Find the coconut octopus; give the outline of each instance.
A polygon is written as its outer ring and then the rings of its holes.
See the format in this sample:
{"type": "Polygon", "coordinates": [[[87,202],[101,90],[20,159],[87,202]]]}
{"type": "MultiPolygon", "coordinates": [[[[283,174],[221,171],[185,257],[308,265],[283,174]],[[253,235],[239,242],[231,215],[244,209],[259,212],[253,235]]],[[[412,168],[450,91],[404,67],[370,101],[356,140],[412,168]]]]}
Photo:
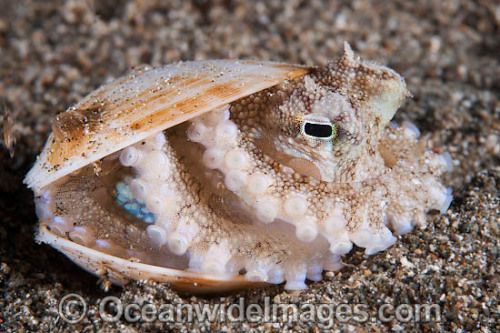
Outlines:
{"type": "Polygon", "coordinates": [[[428,149],[417,128],[408,121],[399,126],[390,121],[409,93],[403,79],[391,69],[360,59],[346,43],[343,57],[322,67],[309,67],[268,62],[218,60],[178,63],[159,68],[145,67],[100,88],[56,118],[48,142],[25,181],[35,194],[36,210],[40,221],[37,239],[58,249],[87,270],[121,284],[133,279],[149,279],[168,282],[177,287],[194,291],[218,291],[270,283],[285,283],[285,290],[307,289],[305,280],[320,281],[323,270],[340,270],[342,256],[351,251],[353,244],[363,248],[368,256],[386,249],[396,242],[396,237],[426,223],[426,214],[431,210],[446,211],[452,199],[451,190],[442,185],[440,178],[452,165],[449,153],[439,155],[428,149]]]}

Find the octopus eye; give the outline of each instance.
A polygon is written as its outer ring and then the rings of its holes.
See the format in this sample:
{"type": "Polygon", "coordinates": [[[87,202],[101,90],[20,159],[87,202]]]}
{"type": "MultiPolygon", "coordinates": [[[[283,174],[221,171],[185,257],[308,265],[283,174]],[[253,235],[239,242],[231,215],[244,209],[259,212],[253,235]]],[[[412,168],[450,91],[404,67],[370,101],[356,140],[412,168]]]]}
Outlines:
{"type": "Polygon", "coordinates": [[[335,125],[329,122],[321,121],[305,120],[307,121],[303,121],[301,129],[302,134],[306,137],[314,139],[318,139],[327,141],[332,140],[337,136],[337,130],[335,125]]]}

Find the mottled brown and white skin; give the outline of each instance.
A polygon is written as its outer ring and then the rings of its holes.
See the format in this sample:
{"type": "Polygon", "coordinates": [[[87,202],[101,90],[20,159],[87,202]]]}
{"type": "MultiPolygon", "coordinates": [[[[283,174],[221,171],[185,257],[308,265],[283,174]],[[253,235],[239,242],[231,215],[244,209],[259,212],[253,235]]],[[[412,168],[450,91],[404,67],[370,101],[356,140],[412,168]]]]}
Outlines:
{"type": "Polygon", "coordinates": [[[346,43],[344,56],[320,69],[285,64],[227,61],[188,62],[155,69],[144,69],[101,88],[56,118],[51,136],[41,156],[25,179],[35,193],[40,226],[38,239],[57,248],[86,269],[120,284],[132,279],[150,279],[169,282],[181,288],[192,287],[191,291],[218,291],[263,283],[286,283],[285,289],[305,289],[305,280],[321,281],[322,271],[341,269],[341,256],[349,252],[355,243],[370,255],[386,249],[396,241],[395,235],[407,233],[415,226],[425,226],[427,211],[432,210],[447,211],[452,193],[440,183],[440,175],[452,167],[449,155],[438,155],[427,149],[414,125],[406,123],[399,126],[389,122],[409,93],[403,79],[391,69],[359,59],[346,43]]]}

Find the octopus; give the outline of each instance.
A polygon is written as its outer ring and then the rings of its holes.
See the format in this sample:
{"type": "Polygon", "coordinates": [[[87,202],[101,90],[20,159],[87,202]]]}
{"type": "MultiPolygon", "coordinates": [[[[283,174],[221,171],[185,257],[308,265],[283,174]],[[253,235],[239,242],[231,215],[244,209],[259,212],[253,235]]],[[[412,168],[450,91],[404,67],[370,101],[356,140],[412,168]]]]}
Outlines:
{"type": "Polygon", "coordinates": [[[145,67],[102,87],[56,117],[51,134],[42,153],[24,181],[35,193],[36,211],[40,221],[37,239],[53,246],[85,269],[119,284],[144,279],[168,282],[177,287],[195,292],[228,290],[256,285],[285,283],[286,290],[307,289],[306,280],[320,281],[324,270],[340,270],[343,256],[350,252],[354,245],[365,249],[367,256],[384,251],[396,242],[398,236],[425,225],[428,211],[446,212],[452,199],[451,190],[441,183],[441,174],[451,171],[452,163],[449,153],[437,154],[428,148],[415,125],[405,121],[399,125],[391,121],[396,111],[410,94],[402,77],[389,68],[361,59],[346,42],[343,56],[321,68],[268,62],[216,60],[173,64],[158,68],[145,67]]]}

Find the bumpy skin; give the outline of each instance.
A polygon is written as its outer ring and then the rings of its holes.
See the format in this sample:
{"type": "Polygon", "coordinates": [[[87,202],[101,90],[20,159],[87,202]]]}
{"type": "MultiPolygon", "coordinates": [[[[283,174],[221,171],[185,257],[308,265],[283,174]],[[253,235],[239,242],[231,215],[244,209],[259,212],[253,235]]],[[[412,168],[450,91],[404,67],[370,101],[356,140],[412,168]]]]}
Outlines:
{"type": "Polygon", "coordinates": [[[366,249],[366,254],[374,254],[391,246],[396,240],[395,235],[409,232],[414,225],[425,226],[426,214],[431,209],[445,211],[451,199],[450,191],[439,182],[440,175],[451,167],[447,155],[439,156],[427,149],[424,142],[418,141],[419,132],[409,123],[400,127],[388,123],[408,92],[402,79],[392,70],[359,60],[348,47],[341,59],[309,74],[254,94],[140,142],[103,161],[97,174],[91,165],[50,186],[38,202],[39,215],[52,230],[86,246],[127,258],[132,257],[147,263],[214,274],[244,274],[249,281],[286,282],[286,289],[304,289],[305,279],[320,280],[322,271],[340,269],[341,256],[351,250],[353,243],[366,249]]]}

